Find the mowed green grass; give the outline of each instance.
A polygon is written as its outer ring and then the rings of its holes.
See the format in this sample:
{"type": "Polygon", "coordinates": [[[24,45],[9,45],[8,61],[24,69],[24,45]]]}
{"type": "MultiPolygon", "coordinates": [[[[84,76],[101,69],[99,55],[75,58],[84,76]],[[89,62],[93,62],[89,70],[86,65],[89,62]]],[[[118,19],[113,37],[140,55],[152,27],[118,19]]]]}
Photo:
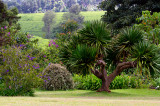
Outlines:
{"type": "Polygon", "coordinates": [[[35,96],[36,97],[0,97],[0,106],[9,106],[7,105],[14,106],[48,106],[52,105],[59,106],[159,106],[160,102],[160,91],[156,90],[144,89],[121,89],[117,90],[112,90],[112,93],[100,92],[91,91],[87,90],[83,90],[63,91],[36,91],[35,96]]]}
{"type": "MultiPolygon", "coordinates": [[[[21,31],[24,32],[29,32],[27,33],[37,36],[41,36],[42,38],[45,34],[42,30],[42,26],[43,28],[44,24],[42,20],[44,15],[44,13],[31,13],[29,14],[19,14],[20,17],[21,15],[21,20],[20,18],[19,22],[21,26],[21,31]]],[[[86,21],[99,20],[100,20],[102,15],[104,15],[105,12],[103,11],[88,11],[86,12],[82,12],[80,13],[84,16],[84,20],[86,21]]],[[[61,12],[57,12],[59,13],[56,13],[56,24],[57,24],[62,21],[62,15],[65,13],[61,12]]]]}
{"type": "Polygon", "coordinates": [[[108,98],[113,97],[111,98],[123,97],[127,97],[125,98],[131,97],[135,98],[137,97],[144,98],[142,97],[146,98],[157,97],[160,99],[160,90],[148,89],[113,89],[115,90],[111,90],[111,93],[105,92],[99,92],[88,90],[78,90],[62,91],[36,91],[35,96],[38,97],[59,97],[57,98],[63,97],[61,98],[66,97],[64,98],[73,97],[84,97],[91,98],[95,97],[108,98]]]}

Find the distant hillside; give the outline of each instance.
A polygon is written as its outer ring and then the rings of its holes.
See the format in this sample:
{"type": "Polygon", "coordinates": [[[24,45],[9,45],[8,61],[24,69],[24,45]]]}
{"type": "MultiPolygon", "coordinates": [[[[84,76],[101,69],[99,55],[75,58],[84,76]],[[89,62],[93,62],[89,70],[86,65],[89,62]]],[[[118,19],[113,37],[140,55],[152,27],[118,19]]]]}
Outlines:
{"type": "MultiPolygon", "coordinates": [[[[45,35],[45,34],[42,30],[42,28],[44,24],[42,20],[42,19],[44,15],[44,13],[33,13],[29,14],[20,14],[18,15],[22,17],[21,18],[19,22],[21,26],[21,30],[24,32],[30,32],[28,33],[34,35],[38,36],[42,36],[41,37],[45,35]]],[[[84,16],[84,20],[87,21],[96,20],[100,20],[102,15],[104,15],[104,11],[88,11],[86,12],[82,12],[80,13],[84,16]]],[[[63,14],[63,12],[58,12],[60,13],[56,13],[56,20],[57,24],[60,22],[63,14]]]]}
{"type": "Polygon", "coordinates": [[[54,10],[56,12],[64,12],[68,11],[68,10],[71,6],[76,4],[81,6],[81,11],[95,11],[99,9],[97,7],[100,2],[104,0],[1,0],[4,1],[8,6],[8,8],[11,8],[15,6],[17,7],[20,13],[31,13],[44,12],[48,10],[54,10]]]}

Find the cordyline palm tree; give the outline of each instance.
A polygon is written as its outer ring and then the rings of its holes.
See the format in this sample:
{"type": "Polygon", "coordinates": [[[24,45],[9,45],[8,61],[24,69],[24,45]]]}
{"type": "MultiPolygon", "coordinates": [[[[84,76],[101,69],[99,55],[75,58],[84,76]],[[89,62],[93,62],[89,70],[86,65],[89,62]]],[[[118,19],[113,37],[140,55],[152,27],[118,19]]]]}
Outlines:
{"type": "Polygon", "coordinates": [[[94,21],[92,22],[88,22],[78,33],[79,35],[68,42],[68,45],[66,45],[67,50],[63,49],[61,51],[63,52],[60,52],[60,56],[62,60],[67,60],[66,65],[77,72],[81,72],[86,73],[90,72],[92,73],[98,78],[102,80],[102,84],[101,88],[98,89],[99,93],[101,91],[105,91],[110,92],[109,88],[110,84],[114,79],[115,77],[121,73],[124,69],[137,67],[137,68],[141,67],[145,67],[146,68],[148,73],[158,70],[160,67],[159,60],[158,62],[159,56],[155,45],[147,43],[144,42],[143,35],[141,31],[137,29],[133,28],[128,28],[123,30],[117,37],[113,38],[111,38],[109,33],[106,29],[106,24],[100,21],[94,21]],[[115,67],[114,71],[109,75],[106,73],[110,70],[105,70],[111,66],[115,66],[115,67]],[[150,49],[154,46],[155,49],[150,49]],[[75,43],[75,39],[76,37],[76,41],[75,43]],[[69,51],[71,52],[66,52],[69,51]]]}

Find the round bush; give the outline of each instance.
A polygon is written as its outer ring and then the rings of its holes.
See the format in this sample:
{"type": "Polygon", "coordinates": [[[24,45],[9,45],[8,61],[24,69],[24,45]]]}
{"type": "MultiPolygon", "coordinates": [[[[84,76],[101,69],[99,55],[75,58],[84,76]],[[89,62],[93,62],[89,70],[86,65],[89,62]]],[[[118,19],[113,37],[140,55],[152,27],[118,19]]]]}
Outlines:
{"type": "Polygon", "coordinates": [[[73,89],[73,83],[72,76],[67,69],[59,64],[49,64],[43,72],[43,78],[45,82],[44,87],[44,89],[49,90],[64,90],[73,89]]]}

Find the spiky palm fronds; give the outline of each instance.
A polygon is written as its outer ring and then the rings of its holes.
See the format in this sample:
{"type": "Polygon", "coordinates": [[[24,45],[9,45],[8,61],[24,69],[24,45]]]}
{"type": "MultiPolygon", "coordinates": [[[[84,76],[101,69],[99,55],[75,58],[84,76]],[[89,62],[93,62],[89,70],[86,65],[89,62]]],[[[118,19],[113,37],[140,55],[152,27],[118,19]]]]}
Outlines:
{"type": "Polygon", "coordinates": [[[69,67],[67,63],[69,62],[69,59],[72,55],[73,50],[75,50],[77,45],[83,43],[81,41],[81,37],[77,35],[78,36],[75,35],[73,36],[71,36],[71,37],[67,43],[63,43],[62,47],[60,48],[60,52],[59,56],[61,61],[63,61],[64,64],[68,67],[69,67]]]}
{"type": "Polygon", "coordinates": [[[72,54],[72,50],[75,49],[74,47],[68,44],[67,45],[63,45],[63,46],[60,50],[59,55],[60,61],[62,61],[65,66],[66,64],[67,68],[69,67],[67,63],[69,62],[69,58],[70,58],[72,54]]]}
{"type": "Polygon", "coordinates": [[[60,53],[59,56],[61,61],[66,65],[68,70],[73,73],[78,73],[85,74],[89,73],[90,66],[95,62],[96,55],[97,53],[97,49],[92,47],[89,47],[89,46],[85,44],[80,44],[82,43],[81,41],[81,37],[79,36],[74,36],[69,40],[71,41],[67,43],[69,44],[63,45],[64,46],[60,49],[60,53]]]}
{"type": "Polygon", "coordinates": [[[124,48],[131,47],[137,43],[141,42],[142,40],[143,42],[143,34],[141,30],[134,28],[130,27],[132,28],[127,28],[122,30],[120,33],[118,40],[118,42],[117,42],[119,46],[123,46],[124,48]]]}
{"type": "Polygon", "coordinates": [[[119,53],[119,48],[114,45],[112,47],[111,45],[107,47],[106,50],[106,54],[107,54],[105,58],[105,62],[106,62],[108,66],[111,65],[116,65],[116,63],[118,63],[120,59],[121,58],[117,57],[119,53]]]}
{"type": "Polygon", "coordinates": [[[137,67],[140,69],[140,73],[142,73],[150,75],[151,74],[152,76],[155,72],[159,72],[160,68],[160,55],[158,53],[159,49],[156,45],[148,43],[149,42],[141,42],[139,43],[133,47],[132,54],[132,55],[137,62],[138,67],[137,65],[137,67]],[[144,68],[144,70],[141,69],[144,68]]]}
{"type": "Polygon", "coordinates": [[[82,29],[78,32],[82,37],[83,42],[90,46],[92,46],[96,47],[101,54],[104,53],[105,49],[105,46],[110,40],[111,39],[109,31],[105,28],[107,28],[107,26],[104,22],[100,21],[94,21],[90,22],[86,22],[83,29],[82,29]]]}
{"type": "Polygon", "coordinates": [[[118,57],[120,57],[124,58],[128,57],[129,54],[132,49],[133,46],[138,43],[142,41],[143,41],[143,35],[142,31],[141,31],[138,29],[134,28],[130,27],[132,28],[123,29],[120,33],[117,39],[117,41],[116,45],[119,46],[119,52],[118,57]]]}
{"type": "Polygon", "coordinates": [[[71,67],[77,71],[80,71],[77,73],[81,73],[84,74],[89,73],[89,70],[91,66],[95,61],[96,56],[97,52],[97,49],[92,47],[88,47],[87,45],[77,45],[76,49],[74,51],[73,49],[72,55],[69,59],[69,63],[71,66],[71,67]]]}

